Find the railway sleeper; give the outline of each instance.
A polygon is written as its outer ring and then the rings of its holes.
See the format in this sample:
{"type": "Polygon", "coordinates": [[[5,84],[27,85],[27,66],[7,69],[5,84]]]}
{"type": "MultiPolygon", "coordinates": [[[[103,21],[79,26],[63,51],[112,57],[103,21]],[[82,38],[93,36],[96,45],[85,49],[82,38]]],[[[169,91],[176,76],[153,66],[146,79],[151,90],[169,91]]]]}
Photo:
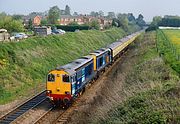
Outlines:
{"type": "Polygon", "coordinates": [[[0,122],[0,124],[8,124],[12,121],[5,120],[2,120],[2,122],[0,122]]]}
{"type": "Polygon", "coordinates": [[[17,118],[12,117],[8,117],[4,120],[11,121],[12,121],[16,119],[17,118]]]}
{"type": "Polygon", "coordinates": [[[14,113],[13,115],[18,117],[19,116],[24,113],[14,113]]]}
{"type": "Polygon", "coordinates": [[[66,119],[67,118],[63,119],[59,119],[58,122],[66,122],[68,118],[66,119]]]}
{"type": "Polygon", "coordinates": [[[30,109],[32,107],[24,107],[19,110],[26,110],[26,111],[30,109]]]}

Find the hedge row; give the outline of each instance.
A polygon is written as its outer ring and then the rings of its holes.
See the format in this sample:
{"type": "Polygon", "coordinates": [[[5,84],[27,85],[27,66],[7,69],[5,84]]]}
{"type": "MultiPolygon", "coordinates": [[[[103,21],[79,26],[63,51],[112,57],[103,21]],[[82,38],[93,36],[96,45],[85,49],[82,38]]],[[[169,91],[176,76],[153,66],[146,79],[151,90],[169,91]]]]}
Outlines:
{"type": "Polygon", "coordinates": [[[87,26],[75,25],[65,25],[67,26],[61,25],[54,25],[58,28],[56,29],[61,29],[66,31],[73,32],[76,30],[87,30],[91,27],[87,26]]]}

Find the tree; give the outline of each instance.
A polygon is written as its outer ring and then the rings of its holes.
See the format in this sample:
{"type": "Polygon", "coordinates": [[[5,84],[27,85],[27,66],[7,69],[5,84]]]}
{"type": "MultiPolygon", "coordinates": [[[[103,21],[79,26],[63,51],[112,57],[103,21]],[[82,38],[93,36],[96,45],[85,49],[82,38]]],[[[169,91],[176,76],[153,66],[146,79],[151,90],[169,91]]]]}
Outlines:
{"type": "Polygon", "coordinates": [[[119,27],[120,27],[120,21],[116,18],[115,17],[112,21],[112,26],[119,27]]]}
{"type": "Polygon", "coordinates": [[[152,18],[154,19],[153,20],[150,25],[146,30],[146,31],[150,31],[158,29],[158,27],[161,21],[162,21],[162,17],[160,16],[156,16],[152,18]]]}
{"type": "Polygon", "coordinates": [[[9,27],[9,31],[12,32],[21,32],[25,30],[24,27],[24,26],[21,21],[16,20],[12,20],[11,24],[10,22],[11,26],[9,27]]]}
{"type": "Polygon", "coordinates": [[[180,17],[178,16],[170,16],[166,15],[166,17],[165,15],[163,19],[162,17],[162,19],[158,24],[159,26],[163,26],[176,27],[180,27],[180,17]]]}
{"type": "Polygon", "coordinates": [[[93,19],[89,24],[89,25],[91,29],[95,29],[99,30],[100,29],[100,25],[97,19],[93,19]]]}
{"type": "Polygon", "coordinates": [[[94,17],[98,17],[99,15],[99,13],[94,11],[93,11],[89,14],[94,17]]]}
{"type": "Polygon", "coordinates": [[[37,12],[32,12],[30,13],[29,13],[28,17],[30,18],[34,18],[36,16],[40,14],[37,12]]]}
{"type": "Polygon", "coordinates": [[[71,15],[70,11],[70,7],[67,5],[66,4],[65,11],[65,15],[71,15]]]}
{"type": "Polygon", "coordinates": [[[78,16],[78,14],[79,13],[75,12],[74,11],[73,16],[78,16]]]}
{"type": "Polygon", "coordinates": [[[41,25],[47,25],[48,23],[47,19],[42,19],[41,21],[41,25]]]}
{"type": "Polygon", "coordinates": [[[138,24],[141,28],[142,27],[146,25],[146,22],[142,19],[144,18],[142,14],[139,14],[138,18],[136,20],[137,26],[138,24]]]}
{"type": "Polygon", "coordinates": [[[106,16],[110,19],[116,18],[115,13],[113,12],[108,12],[108,16],[106,16]]]}
{"type": "Polygon", "coordinates": [[[128,26],[129,20],[128,22],[127,14],[118,14],[117,17],[120,23],[120,25],[126,32],[128,30],[128,26]]]}
{"type": "Polygon", "coordinates": [[[2,19],[8,15],[4,12],[1,12],[0,15],[0,19],[2,19]]]}
{"type": "Polygon", "coordinates": [[[158,26],[161,21],[162,21],[162,17],[160,16],[156,16],[152,18],[154,19],[153,20],[152,25],[158,26]]]}
{"type": "Polygon", "coordinates": [[[98,14],[101,18],[102,17],[104,16],[104,13],[101,9],[98,14]]]}
{"type": "Polygon", "coordinates": [[[33,25],[31,17],[28,22],[28,29],[32,30],[33,29],[33,25]]]}
{"type": "Polygon", "coordinates": [[[136,20],[133,14],[132,13],[128,13],[127,17],[129,21],[129,22],[134,23],[136,22],[136,20]]]}
{"type": "Polygon", "coordinates": [[[57,24],[57,21],[60,17],[60,8],[59,10],[58,6],[54,6],[52,7],[51,7],[48,13],[48,22],[51,24],[57,24]]]}
{"type": "Polygon", "coordinates": [[[1,13],[0,16],[1,20],[0,18],[0,27],[5,29],[9,32],[11,33],[12,32],[19,32],[24,31],[24,27],[22,23],[22,21],[18,20],[12,20],[14,19],[10,16],[5,15],[7,14],[1,13]]]}
{"type": "Polygon", "coordinates": [[[23,15],[14,15],[11,17],[15,20],[22,20],[23,15]]]}

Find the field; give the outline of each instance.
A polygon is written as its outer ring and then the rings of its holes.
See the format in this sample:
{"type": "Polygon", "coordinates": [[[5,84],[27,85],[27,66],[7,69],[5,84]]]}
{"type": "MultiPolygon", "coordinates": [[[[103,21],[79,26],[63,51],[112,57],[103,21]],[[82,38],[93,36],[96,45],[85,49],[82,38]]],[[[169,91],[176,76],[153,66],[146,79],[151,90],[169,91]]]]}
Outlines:
{"type": "Polygon", "coordinates": [[[160,54],[160,56],[163,56],[166,63],[168,63],[176,72],[180,73],[180,30],[157,30],[157,45],[158,51],[160,54]]]}
{"type": "Polygon", "coordinates": [[[49,70],[53,69],[58,66],[63,65],[81,56],[86,55],[90,52],[102,47],[104,47],[108,44],[115,41],[119,38],[123,37],[125,34],[124,30],[114,28],[114,29],[107,30],[103,32],[94,30],[90,31],[82,31],[74,33],[67,33],[64,35],[54,35],[46,37],[36,37],[27,39],[19,42],[13,43],[8,43],[0,44],[0,93],[1,91],[0,100],[0,104],[4,104],[19,98],[32,95],[45,88],[45,84],[46,76],[49,70]]]}
{"type": "MultiPolygon", "coordinates": [[[[180,30],[163,30],[164,33],[169,41],[172,43],[176,50],[176,54],[180,55],[180,30]]],[[[179,59],[180,61],[180,58],[179,59]]]]}

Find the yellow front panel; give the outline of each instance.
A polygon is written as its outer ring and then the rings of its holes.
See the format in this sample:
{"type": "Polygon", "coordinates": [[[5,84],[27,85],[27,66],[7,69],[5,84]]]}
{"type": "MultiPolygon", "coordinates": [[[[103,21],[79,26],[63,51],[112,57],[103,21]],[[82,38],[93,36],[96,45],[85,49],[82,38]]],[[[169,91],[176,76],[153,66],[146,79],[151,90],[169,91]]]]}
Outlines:
{"type": "Polygon", "coordinates": [[[47,82],[47,90],[51,90],[52,92],[52,94],[65,94],[65,92],[67,92],[71,93],[71,83],[69,82],[63,82],[62,77],[63,75],[67,74],[67,73],[63,71],[59,71],[55,70],[53,71],[50,72],[50,73],[55,75],[55,82],[47,82]]]}

